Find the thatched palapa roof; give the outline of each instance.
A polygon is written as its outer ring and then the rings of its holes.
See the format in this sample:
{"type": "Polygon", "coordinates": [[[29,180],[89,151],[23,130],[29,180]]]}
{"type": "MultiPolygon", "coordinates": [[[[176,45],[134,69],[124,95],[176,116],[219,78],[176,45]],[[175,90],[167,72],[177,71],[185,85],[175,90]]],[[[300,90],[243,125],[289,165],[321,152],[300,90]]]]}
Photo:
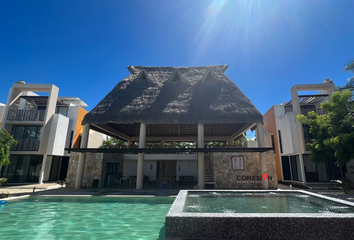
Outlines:
{"type": "Polygon", "coordinates": [[[263,120],[262,115],[245,95],[224,73],[229,65],[217,65],[213,66],[189,67],[157,67],[133,66],[127,67],[131,74],[117,84],[111,92],[91,111],[84,118],[83,123],[98,124],[106,124],[110,123],[121,124],[129,124],[142,122],[148,124],[163,124],[234,123],[255,123],[263,120]]]}

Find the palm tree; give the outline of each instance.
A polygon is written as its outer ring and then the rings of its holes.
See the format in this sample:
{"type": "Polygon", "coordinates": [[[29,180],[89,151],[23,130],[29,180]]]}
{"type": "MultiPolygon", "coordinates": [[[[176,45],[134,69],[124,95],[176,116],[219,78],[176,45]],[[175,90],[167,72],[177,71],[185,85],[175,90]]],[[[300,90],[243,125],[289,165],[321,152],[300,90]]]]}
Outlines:
{"type": "MultiPolygon", "coordinates": [[[[347,89],[353,92],[354,92],[354,77],[351,78],[347,80],[349,81],[339,90],[343,90],[347,89]]],[[[343,69],[343,71],[348,72],[354,73],[354,59],[351,59],[343,69]]]]}
{"type": "Polygon", "coordinates": [[[347,72],[351,72],[354,73],[354,59],[351,59],[344,68],[343,71],[347,72]]]}

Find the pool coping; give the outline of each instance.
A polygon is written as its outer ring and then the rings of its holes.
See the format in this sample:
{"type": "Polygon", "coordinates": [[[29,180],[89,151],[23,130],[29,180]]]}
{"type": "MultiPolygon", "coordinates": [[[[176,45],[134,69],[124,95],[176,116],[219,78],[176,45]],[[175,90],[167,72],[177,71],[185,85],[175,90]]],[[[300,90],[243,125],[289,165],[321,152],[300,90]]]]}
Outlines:
{"type": "Polygon", "coordinates": [[[17,196],[6,198],[1,198],[0,200],[3,201],[10,201],[19,200],[27,198],[38,197],[101,197],[120,198],[166,198],[164,197],[171,198],[175,198],[178,196],[174,195],[165,196],[145,195],[38,195],[34,194],[36,195],[25,195],[17,196]]]}
{"type": "Polygon", "coordinates": [[[183,212],[184,207],[186,199],[188,192],[236,192],[234,193],[241,192],[296,192],[301,193],[328,200],[347,205],[354,207],[354,203],[347,201],[310,192],[302,190],[217,190],[213,189],[203,190],[181,190],[175,199],[175,200],[165,218],[174,217],[193,217],[206,218],[210,217],[223,218],[238,218],[236,217],[245,218],[285,218],[329,218],[354,218],[354,213],[197,213],[183,212]]]}

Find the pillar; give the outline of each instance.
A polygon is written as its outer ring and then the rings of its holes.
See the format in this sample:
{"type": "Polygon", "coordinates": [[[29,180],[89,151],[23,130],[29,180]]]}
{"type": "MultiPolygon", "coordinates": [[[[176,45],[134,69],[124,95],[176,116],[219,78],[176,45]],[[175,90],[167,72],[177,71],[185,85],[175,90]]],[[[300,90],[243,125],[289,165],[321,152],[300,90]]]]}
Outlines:
{"type": "Polygon", "coordinates": [[[235,140],[232,139],[228,140],[228,146],[229,148],[233,148],[234,146],[234,141],[235,140]]]}
{"type": "Polygon", "coordinates": [[[127,148],[132,148],[131,143],[133,142],[131,140],[127,140],[127,148]]]}
{"type": "MultiPolygon", "coordinates": [[[[204,170],[205,172],[204,163],[204,153],[200,152],[198,154],[198,188],[200,189],[204,189],[205,187],[205,175],[204,170]]],[[[198,148],[204,148],[204,124],[198,124],[198,148]]]]}
{"type": "MultiPolygon", "coordinates": [[[[258,147],[261,148],[265,147],[264,133],[263,130],[263,124],[264,123],[261,122],[257,123],[257,135],[258,147]]],[[[265,173],[267,173],[266,161],[266,157],[264,152],[260,152],[259,154],[260,166],[260,171],[261,175],[263,175],[265,173]]],[[[268,178],[265,179],[264,180],[262,176],[262,189],[264,189],[262,190],[269,189],[268,182],[268,178]]]]}
{"type": "Polygon", "coordinates": [[[39,178],[39,184],[43,184],[44,175],[46,163],[47,158],[47,154],[44,154],[43,157],[42,163],[41,170],[39,178]]]}
{"type": "MultiPolygon", "coordinates": [[[[136,189],[142,189],[143,183],[144,164],[144,153],[139,152],[138,154],[137,173],[136,185],[136,189]]],[[[146,130],[146,125],[145,123],[141,123],[140,127],[139,142],[139,148],[145,148],[146,130]]]]}
{"type": "MultiPolygon", "coordinates": [[[[82,179],[83,181],[85,162],[86,154],[87,153],[83,152],[79,154],[79,159],[78,163],[77,170],[75,185],[75,189],[81,189],[82,187],[82,179]]],[[[83,130],[80,148],[87,148],[89,135],[90,124],[85,124],[83,130]]]]}

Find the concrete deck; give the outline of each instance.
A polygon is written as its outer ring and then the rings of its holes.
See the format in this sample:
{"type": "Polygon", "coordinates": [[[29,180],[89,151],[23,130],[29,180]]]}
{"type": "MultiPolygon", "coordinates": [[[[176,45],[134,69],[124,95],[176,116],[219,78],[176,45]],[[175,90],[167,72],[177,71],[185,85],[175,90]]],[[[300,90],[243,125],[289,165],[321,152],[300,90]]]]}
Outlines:
{"type": "MultiPolygon", "coordinates": [[[[180,189],[144,189],[140,190],[132,189],[107,189],[103,188],[95,189],[84,189],[62,188],[59,184],[53,183],[46,183],[44,184],[16,185],[0,187],[0,192],[9,193],[14,196],[28,195],[31,196],[98,196],[121,197],[174,197],[178,195],[180,189]],[[33,192],[33,188],[36,187],[34,194],[33,192]]],[[[354,202],[354,190],[350,190],[349,194],[344,194],[342,190],[327,190],[305,189],[307,191],[315,193],[348,201],[354,202]]],[[[281,190],[290,190],[290,186],[279,184],[278,187],[281,190]]],[[[293,187],[292,190],[305,190],[303,189],[297,188],[293,187]]],[[[244,190],[253,190],[251,189],[241,189],[244,190]]],[[[230,190],[229,188],[224,190],[230,190]]]]}

